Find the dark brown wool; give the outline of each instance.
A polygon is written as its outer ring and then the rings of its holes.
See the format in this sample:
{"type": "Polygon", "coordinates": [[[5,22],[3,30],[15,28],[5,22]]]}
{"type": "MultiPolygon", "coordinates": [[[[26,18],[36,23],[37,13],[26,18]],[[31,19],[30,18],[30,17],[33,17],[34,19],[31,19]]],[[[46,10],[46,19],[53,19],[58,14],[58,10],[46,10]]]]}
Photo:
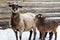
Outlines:
{"type": "Polygon", "coordinates": [[[11,24],[13,28],[16,28],[19,23],[20,19],[19,15],[20,17],[19,13],[12,13],[11,20],[11,24]]]}
{"type": "MultiPolygon", "coordinates": [[[[55,34],[55,40],[57,40],[57,34],[56,29],[57,31],[58,23],[56,21],[52,20],[45,20],[45,17],[43,17],[39,16],[41,17],[37,17],[35,18],[39,20],[36,20],[36,25],[37,29],[41,32],[42,36],[41,40],[46,40],[44,38],[45,32],[54,32],[55,34]]],[[[51,40],[51,39],[52,38],[48,39],[51,40]]]]}

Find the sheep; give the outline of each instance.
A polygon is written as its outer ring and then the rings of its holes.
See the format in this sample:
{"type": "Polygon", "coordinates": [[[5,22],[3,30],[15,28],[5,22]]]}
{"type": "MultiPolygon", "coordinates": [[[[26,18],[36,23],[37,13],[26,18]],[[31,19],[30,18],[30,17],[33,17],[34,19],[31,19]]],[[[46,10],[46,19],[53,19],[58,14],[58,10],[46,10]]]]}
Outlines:
{"type": "Polygon", "coordinates": [[[12,11],[11,22],[11,26],[14,31],[16,35],[16,40],[18,40],[17,31],[21,32],[20,33],[20,40],[22,40],[22,33],[25,31],[30,31],[30,33],[29,40],[31,40],[32,30],[32,28],[34,32],[34,36],[33,40],[35,40],[36,34],[35,19],[35,15],[31,13],[27,13],[23,14],[19,13],[19,8],[22,8],[22,6],[20,6],[16,3],[8,3],[9,7],[12,7],[12,11]]]}
{"type": "MultiPolygon", "coordinates": [[[[46,17],[42,16],[42,14],[39,14],[35,16],[35,24],[38,30],[41,32],[42,36],[41,40],[46,40],[44,38],[45,32],[54,32],[55,34],[55,40],[57,40],[57,30],[56,32],[58,25],[59,24],[55,21],[53,20],[45,20],[46,17]]],[[[48,39],[51,40],[51,39],[52,38],[48,39]]]]}

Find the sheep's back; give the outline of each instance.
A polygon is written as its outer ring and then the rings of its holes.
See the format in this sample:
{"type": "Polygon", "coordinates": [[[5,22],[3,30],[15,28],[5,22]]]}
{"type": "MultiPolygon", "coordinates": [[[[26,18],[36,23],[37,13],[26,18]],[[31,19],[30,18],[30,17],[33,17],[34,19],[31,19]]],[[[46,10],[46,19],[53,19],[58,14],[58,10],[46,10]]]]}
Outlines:
{"type": "Polygon", "coordinates": [[[56,30],[58,26],[58,23],[56,21],[52,20],[44,20],[43,23],[43,25],[37,25],[42,23],[38,22],[40,21],[37,21],[38,24],[37,24],[36,24],[39,31],[51,32],[52,31],[56,30]]]}
{"type": "Polygon", "coordinates": [[[31,29],[34,23],[35,15],[31,13],[27,13],[25,14],[21,14],[22,18],[23,18],[24,24],[26,26],[24,26],[26,30],[27,30],[31,29]]]}

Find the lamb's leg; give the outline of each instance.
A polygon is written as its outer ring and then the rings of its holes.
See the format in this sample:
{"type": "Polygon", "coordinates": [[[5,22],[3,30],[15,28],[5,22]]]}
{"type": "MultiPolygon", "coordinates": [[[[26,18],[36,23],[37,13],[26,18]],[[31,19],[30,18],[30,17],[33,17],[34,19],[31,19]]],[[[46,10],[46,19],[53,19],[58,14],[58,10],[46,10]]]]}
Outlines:
{"type": "MultiPolygon", "coordinates": [[[[40,31],[40,38],[38,39],[41,39],[42,35],[40,31]]],[[[47,33],[48,32],[45,32],[45,36],[43,37],[46,37],[47,33]]]]}
{"type": "Polygon", "coordinates": [[[29,40],[31,40],[32,32],[32,30],[30,30],[30,33],[29,40]]]}
{"type": "Polygon", "coordinates": [[[40,31],[39,35],[40,33],[39,39],[41,39],[42,35],[40,31]]]}
{"type": "Polygon", "coordinates": [[[55,32],[55,40],[57,40],[57,32],[55,32]]]}
{"type": "Polygon", "coordinates": [[[53,35],[53,32],[50,32],[49,35],[49,40],[51,40],[53,35]]]}
{"type": "Polygon", "coordinates": [[[42,36],[41,40],[45,40],[45,34],[46,33],[42,32],[42,36]]]}
{"type": "Polygon", "coordinates": [[[45,36],[43,37],[46,37],[48,32],[45,32],[45,36]]]}

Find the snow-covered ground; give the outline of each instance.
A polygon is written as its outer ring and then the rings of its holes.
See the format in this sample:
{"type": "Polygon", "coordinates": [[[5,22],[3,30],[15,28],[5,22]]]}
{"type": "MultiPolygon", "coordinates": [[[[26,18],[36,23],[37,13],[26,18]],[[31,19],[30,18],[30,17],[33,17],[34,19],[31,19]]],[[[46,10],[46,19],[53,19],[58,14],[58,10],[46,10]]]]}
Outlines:
{"type": "MultiPolygon", "coordinates": [[[[16,40],[15,35],[15,34],[12,29],[7,29],[5,30],[0,30],[0,40],[16,40]]],[[[28,40],[29,36],[29,32],[23,32],[22,39],[23,40],[28,40]]],[[[60,40],[60,26],[58,26],[57,31],[58,36],[57,34],[57,40],[60,40]]],[[[36,40],[39,40],[39,32],[37,30],[37,33],[36,40]]],[[[49,38],[49,35],[47,35],[46,40],[50,39],[49,38]]],[[[53,40],[54,40],[54,34],[52,39],[53,40]]],[[[18,34],[19,36],[19,31],[18,34]]],[[[33,35],[32,38],[33,40],[33,35]]]]}

